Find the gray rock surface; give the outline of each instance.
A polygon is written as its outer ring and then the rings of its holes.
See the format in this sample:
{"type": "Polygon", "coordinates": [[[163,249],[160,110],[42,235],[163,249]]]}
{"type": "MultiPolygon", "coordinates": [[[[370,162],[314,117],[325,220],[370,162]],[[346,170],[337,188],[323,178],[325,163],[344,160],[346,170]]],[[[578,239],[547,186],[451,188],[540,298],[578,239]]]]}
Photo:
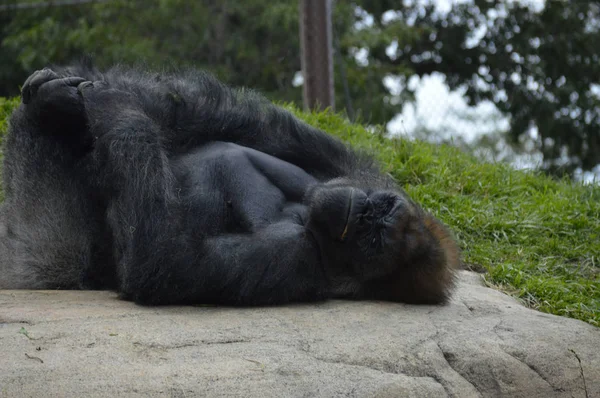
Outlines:
{"type": "Polygon", "coordinates": [[[431,397],[600,397],[600,329],[575,320],[539,313],[525,308],[512,298],[482,285],[478,275],[463,271],[459,288],[452,302],[445,306],[412,306],[392,303],[332,301],[318,304],[254,309],[222,308],[205,306],[149,308],[118,300],[115,294],[106,292],[32,291],[0,291],[0,397],[127,397],[131,396],[190,397],[431,397]]]}

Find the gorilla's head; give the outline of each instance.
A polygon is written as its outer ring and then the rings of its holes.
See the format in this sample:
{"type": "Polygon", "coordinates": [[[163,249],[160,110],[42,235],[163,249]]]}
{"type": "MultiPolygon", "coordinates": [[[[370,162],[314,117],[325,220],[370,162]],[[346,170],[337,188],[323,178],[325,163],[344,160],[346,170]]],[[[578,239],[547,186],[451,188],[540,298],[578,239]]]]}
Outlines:
{"type": "Polygon", "coordinates": [[[344,297],[355,297],[421,303],[438,303],[446,300],[454,284],[455,273],[460,263],[459,249],[449,232],[437,219],[424,211],[406,195],[395,190],[367,190],[346,186],[340,181],[311,191],[311,219],[308,227],[315,236],[321,246],[326,272],[337,295],[344,297]]]}

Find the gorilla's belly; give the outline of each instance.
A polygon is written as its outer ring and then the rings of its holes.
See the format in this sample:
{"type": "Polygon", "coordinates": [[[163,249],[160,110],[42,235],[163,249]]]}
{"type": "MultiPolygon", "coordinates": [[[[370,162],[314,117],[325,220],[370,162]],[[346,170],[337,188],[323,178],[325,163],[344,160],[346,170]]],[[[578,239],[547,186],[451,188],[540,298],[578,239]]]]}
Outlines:
{"type": "Polygon", "coordinates": [[[306,208],[301,202],[306,190],[318,181],[299,167],[264,153],[231,143],[215,142],[196,151],[174,160],[173,164],[180,190],[180,197],[187,205],[188,212],[184,215],[190,228],[201,228],[204,233],[213,234],[225,232],[251,232],[284,218],[292,218],[302,224],[306,208]]]}

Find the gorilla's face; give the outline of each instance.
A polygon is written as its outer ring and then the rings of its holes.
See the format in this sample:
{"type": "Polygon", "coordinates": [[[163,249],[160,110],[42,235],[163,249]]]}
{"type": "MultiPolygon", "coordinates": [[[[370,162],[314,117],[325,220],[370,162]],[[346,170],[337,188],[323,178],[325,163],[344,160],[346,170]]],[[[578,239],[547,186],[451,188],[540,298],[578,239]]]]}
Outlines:
{"type": "Polygon", "coordinates": [[[362,189],[345,185],[343,180],[335,180],[330,183],[311,188],[308,193],[311,211],[308,227],[320,244],[327,274],[337,294],[341,296],[359,294],[366,298],[381,298],[405,301],[410,299],[414,287],[421,286],[424,302],[440,300],[444,286],[452,286],[452,271],[458,262],[458,248],[448,232],[439,221],[424,212],[402,193],[388,190],[362,189]],[[426,281],[431,290],[431,296],[423,287],[426,281]],[[443,267],[449,263],[452,267],[443,267]]]}
{"type": "Polygon", "coordinates": [[[410,201],[396,192],[381,190],[364,190],[355,187],[341,186],[333,183],[318,187],[311,192],[311,219],[308,227],[317,237],[330,264],[340,264],[332,271],[367,280],[391,273],[408,257],[408,253],[414,249],[418,242],[419,224],[417,209],[410,201]]]}
{"type": "Polygon", "coordinates": [[[418,248],[422,226],[417,212],[417,208],[404,197],[395,192],[385,191],[364,192],[355,190],[352,202],[356,204],[349,213],[346,223],[345,234],[341,236],[341,241],[351,248],[350,253],[349,263],[354,272],[364,280],[369,280],[391,274],[411,257],[412,253],[418,248]]]}
{"type": "Polygon", "coordinates": [[[384,248],[392,242],[395,233],[389,233],[398,228],[398,224],[408,220],[411,210],[405,200],[397,194],[392,192],[378,191],[371,193],[354,189],[349,200],[349,209],[343,233],[340,237],[341,241],[355,242],[368,258],[382,253],[384,248]]]}

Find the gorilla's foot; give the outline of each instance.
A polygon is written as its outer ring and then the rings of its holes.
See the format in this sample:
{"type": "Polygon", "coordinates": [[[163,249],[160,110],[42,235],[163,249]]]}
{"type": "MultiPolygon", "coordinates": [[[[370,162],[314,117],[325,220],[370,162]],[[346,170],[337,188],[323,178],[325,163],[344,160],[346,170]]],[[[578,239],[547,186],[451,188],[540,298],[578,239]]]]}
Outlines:
{"type": "Polygon", "coordinates": [[[66,99],[71,101],[77,93],[76,87],[86,79],[72,76],[62,77],[50,69],[46,68],[35,72],[25,81],[22,90],[22,103],[29,104],[35,100],[55,104],[66,99]]]}
{"type": "Polygon", "coordinates": [[[64,148],[76,156],[80,156],[88,152],[91,147],[92,141],[89,135],[87,125],[88,120],[84,107],[83,98],[76,87],[86,79],[80,77],[60,75],[51,69],[46,68],[35,72],[25,82],[22,89],[22,110],[31,124],[30,131],[34,131],[41,136],[52,137],[54,141],[64,144],[64,148]]]}

